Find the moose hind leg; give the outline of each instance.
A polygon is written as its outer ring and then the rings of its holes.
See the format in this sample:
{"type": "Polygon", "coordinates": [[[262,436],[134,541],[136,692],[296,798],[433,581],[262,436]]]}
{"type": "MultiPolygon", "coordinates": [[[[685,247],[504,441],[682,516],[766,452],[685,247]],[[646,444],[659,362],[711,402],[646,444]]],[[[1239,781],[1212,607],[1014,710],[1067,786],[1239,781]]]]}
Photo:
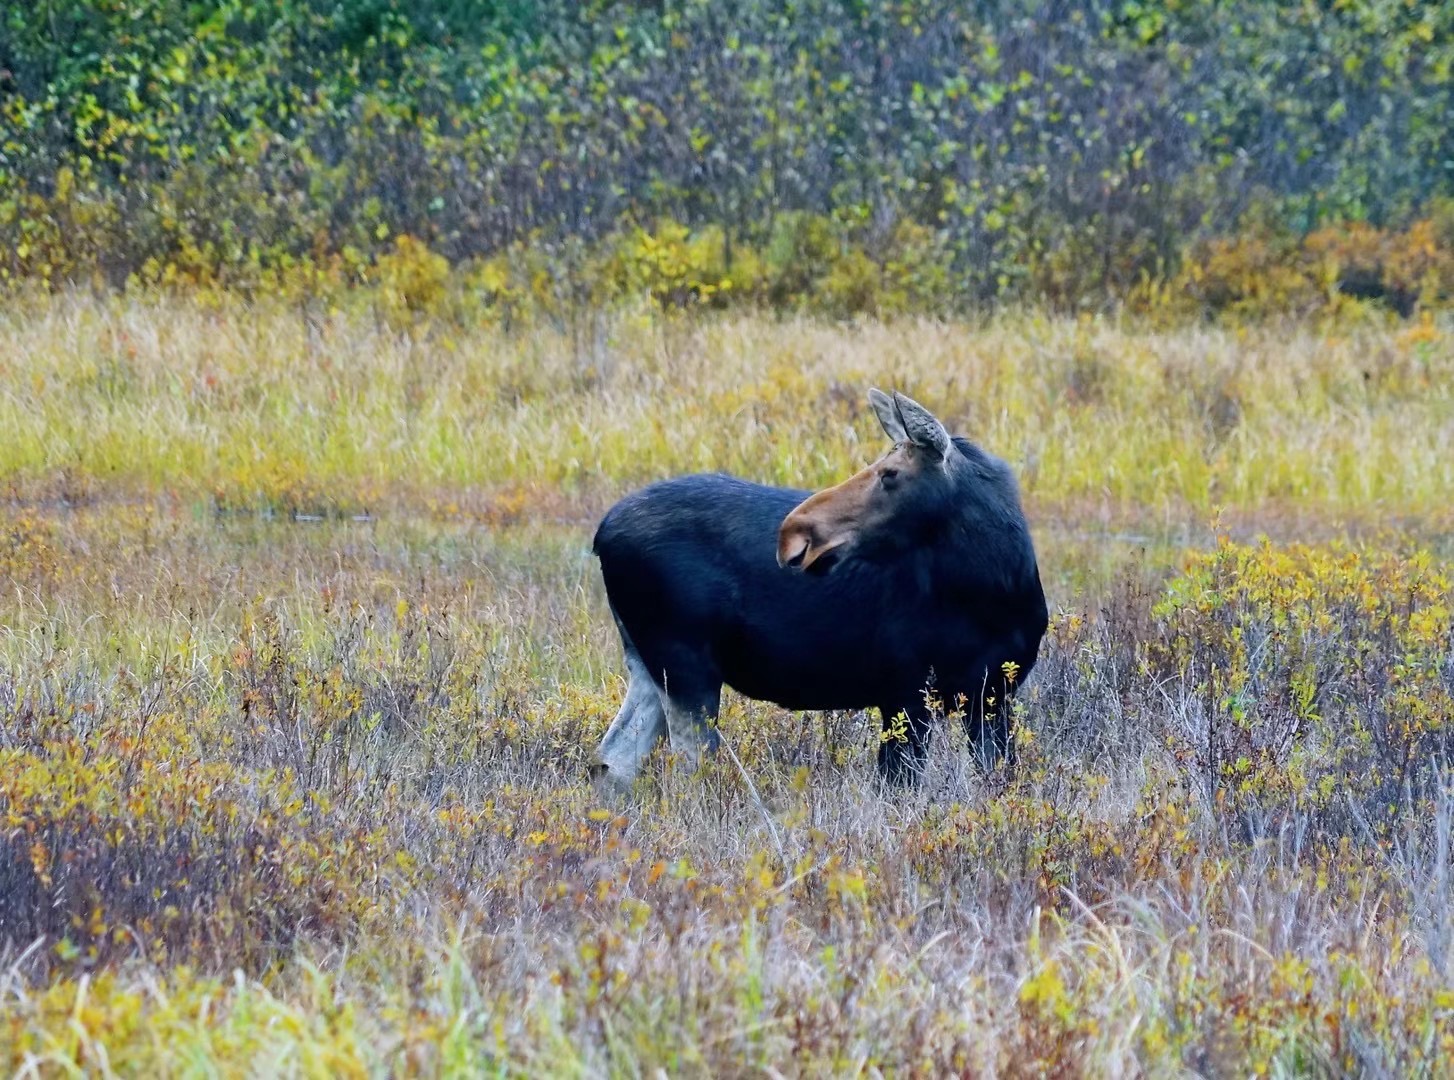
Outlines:
{"type": "Polygon", "coordinates": [[[665,733],[666,721],[661,694],[636,650],[627,644],[626,655],[628,687],[624,701],[600,744],[597,756],[607,775],[613,780],[626,786],[634,782],[644,762],[665,733]]]}

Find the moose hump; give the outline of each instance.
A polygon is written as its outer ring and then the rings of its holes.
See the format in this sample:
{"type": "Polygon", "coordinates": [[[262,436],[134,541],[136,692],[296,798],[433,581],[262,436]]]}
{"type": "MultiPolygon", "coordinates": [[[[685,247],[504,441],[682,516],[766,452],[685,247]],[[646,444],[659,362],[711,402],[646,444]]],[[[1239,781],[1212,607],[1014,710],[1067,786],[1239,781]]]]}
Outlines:
{"type": "Polygon", "coordinates": [[[622,640],[628,675],[627,695],[599,748],[600,768],[612,779],[629,785],[663,735],[692,762],[719,743],[715,727],[722,686],[796,710],[878,708],[895,735],[881,743],[877,770],[889,784],[911,783],[921,771],[931,731],[926,685],[949,707],[962,709],[968,732],[983,754],[994,756],[1010,751],[1009,698],[1033,668],[1048,621],[1034,549],[1014,478],[1006,463],[948,431],[932,413],[904,395],[874,390],[868,398],[893,446],[876,461],[839,484],[816,493],[761,485],[720,474],[683,476],[651,485],[626,496],[607,513],[593,539],[611,610],[622,640]]]}

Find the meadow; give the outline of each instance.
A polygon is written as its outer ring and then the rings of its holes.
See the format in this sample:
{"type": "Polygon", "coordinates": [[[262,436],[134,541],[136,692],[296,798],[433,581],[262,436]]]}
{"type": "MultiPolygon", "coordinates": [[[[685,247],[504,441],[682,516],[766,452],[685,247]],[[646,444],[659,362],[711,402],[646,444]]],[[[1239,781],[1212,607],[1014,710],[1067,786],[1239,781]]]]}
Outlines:
{"type": "Polygon", "coordinates": [[[832,321],[740,311],[634,309],[504,326],[230,297],[79,291],[8,296],[0,318],[0,1068],[19,1075],[1444,1075],[1454,1054],[1454,541],[1454,322],[1426,312],[1406,320],[1354,301],[1306,318],[1179,323],[1007,310],[984,318],[832,321]],[[691,775],[663,751],[628,797],[595,790],[588,766],[625,687],[589,540],[609,502],[645,480],[707,468],[808,488],[836,480],[879,454],[883,438],[864,401],[869,386],[903,389],[1014,466],[1020,476],[1054,620],[1017,707],[1018,767],[982,771],[946,721],[920,789],[888,798],[872,783],[878,721],[855,713],[795,714],[727,694],[720,726],[728,751],[691,775]]]}

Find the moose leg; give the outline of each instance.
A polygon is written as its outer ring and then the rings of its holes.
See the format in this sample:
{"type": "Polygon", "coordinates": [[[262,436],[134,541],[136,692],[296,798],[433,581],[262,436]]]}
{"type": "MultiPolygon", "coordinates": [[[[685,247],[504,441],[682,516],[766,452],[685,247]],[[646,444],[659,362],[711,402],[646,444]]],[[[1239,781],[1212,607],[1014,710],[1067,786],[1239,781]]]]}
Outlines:
{"type": "Polygon", "coordinates": [[[629,786],[639,773],[642,764],[665,733],[666,721],[661,694],[636,650],[628,644],[626,651],[628,686],[626,696],[598,749],[598,758],[606,774],[614,781],[629,786]]]}
{"type": "Polygon", "coordinates": [[[692,768],[699,766],[703,752],[714,753],[721,742],[715,724],[720,706],[721,683],[705,679],[699,680],[696,685],[688,685],[681,681],[674,683],[668,677],[668,687],[661,693],[665,708],[666,723],[673,751],[683,756],[692,768]]]}
{"type": "Polygon", "coordinates": [[[900,787],[915,784],[922,774],[927,753],[931,728],[927,705],[921,701],[902,706],[879,706],[883,724],[883,735],[880,743],[877,762],[879,779],[892,786],[900,787]]]}
{"type": "Polygon", "coordinates": [[[967,694],[954,698],[963,702],[963,720],[971,749],[982,766],[992,768],[1002,760],[1013,764],[1014,748],[1010,722],[1011,717],[1012,688],[1001,679],[987,687],[980,687],[967,694]]]}

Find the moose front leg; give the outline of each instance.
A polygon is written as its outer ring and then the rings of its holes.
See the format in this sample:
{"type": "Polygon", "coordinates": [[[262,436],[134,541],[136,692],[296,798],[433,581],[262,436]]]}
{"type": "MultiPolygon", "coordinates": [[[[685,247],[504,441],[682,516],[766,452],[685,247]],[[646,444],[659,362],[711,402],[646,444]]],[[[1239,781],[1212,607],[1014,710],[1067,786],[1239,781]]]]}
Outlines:
{"type": "Polygon", "coordinates": [[[1001,761],[1013,765],[1014,753],[1014,739],[1011,725],[1013,686],[1003,679],[998,679],[987,685],[982,685],[969,692],[954,695],[955,708],[962,709],[966,734],[971,750],[982,767],[993,768],[1001,761]]]}
{"type": "Polygon", "coordinates": [[[883,727],[877,760],[878,774],[881,780],[890,786],[901,787],[916,784],[923,773],[929,745],[931,727],[928,706],[921,700],[907,705],[879,706],[883,727]]]}

